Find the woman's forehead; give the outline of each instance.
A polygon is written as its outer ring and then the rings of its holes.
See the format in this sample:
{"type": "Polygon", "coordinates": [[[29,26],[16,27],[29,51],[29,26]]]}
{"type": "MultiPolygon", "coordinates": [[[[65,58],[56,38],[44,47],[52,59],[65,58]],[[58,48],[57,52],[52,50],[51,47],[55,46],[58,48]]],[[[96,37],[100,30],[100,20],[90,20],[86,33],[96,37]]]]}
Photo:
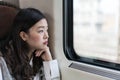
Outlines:
{"type": "Polygon", "coordinates": [[[46,19],[42,19],[38,21],[34,26],[37,26],[39,28],[47,28],[48,26],[47,20],[46,19]]]}
{"type": "Polygon", "coordinates": [[[48,25],[46,19],[43,19],[39,21],[29,29],[33,29],[31,30],[35,29],[40,29],[41,28],[48,29],[48,25]]]}

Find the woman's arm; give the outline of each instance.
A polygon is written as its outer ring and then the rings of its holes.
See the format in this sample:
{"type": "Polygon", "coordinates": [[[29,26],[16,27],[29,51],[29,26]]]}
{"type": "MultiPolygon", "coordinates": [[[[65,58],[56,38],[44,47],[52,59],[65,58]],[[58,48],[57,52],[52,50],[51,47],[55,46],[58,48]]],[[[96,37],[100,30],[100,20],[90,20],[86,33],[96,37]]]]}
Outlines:
{"type": "Polygon", "coordinates": [[[60,75],[59,71],[58,64],[57,60],[53,60],[49,61],[44,61],[43,64],[45,76],[46,80],[60,80],[60,75]]]}
{"type": "Polygon", "coordinates": [[[60,75],[59,71],[58,64],[57,60],[52,60],[52,57],[48,46],[47,45],[44,49],[36,51],[36,57],[40,57],[44,60],[43,63],[44,72],[46,80],[60,80],[60,75]]]}

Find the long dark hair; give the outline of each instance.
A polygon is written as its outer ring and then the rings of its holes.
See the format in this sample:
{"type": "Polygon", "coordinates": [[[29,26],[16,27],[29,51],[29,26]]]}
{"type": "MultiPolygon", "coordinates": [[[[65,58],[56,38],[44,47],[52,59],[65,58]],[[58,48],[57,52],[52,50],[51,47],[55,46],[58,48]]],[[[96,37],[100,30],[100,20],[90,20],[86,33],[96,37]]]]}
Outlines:
{"type": "Polygon", "coordinates": [[[30,63],[30,59],[28,57],[29,47],[27,43],[21,39],[20,35],[18,34],[22,31],[26,32],[27,33],[28,33],[30,28],[36,23],[40,20],[44,18],[46,19],[44,15],[38,10],[31,8],[27,8],[25,9],[21,9],[17,15],[16,16],[13,23],[13,30],[11,35],[10,35],[12,39],[11,40],[12,47],[10,51],[9,57],[5,57],[5,59],[9,68],[11,69],[11,74],[14,78],[15,77],[16,80],[28,80],[34,76],[38,71],[42,65],[42,59],[39,57],[35,57],[34,52],[33,53],[33,67],[31,67],[29,63],[30,63]]]}

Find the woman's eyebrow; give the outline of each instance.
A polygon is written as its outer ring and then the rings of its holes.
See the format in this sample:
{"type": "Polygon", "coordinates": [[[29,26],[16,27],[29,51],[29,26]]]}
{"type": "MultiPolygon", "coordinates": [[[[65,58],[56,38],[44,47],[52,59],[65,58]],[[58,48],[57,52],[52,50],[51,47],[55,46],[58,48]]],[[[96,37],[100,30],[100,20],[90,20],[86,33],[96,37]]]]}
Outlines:
{"type": "Polygon", "coordinates": [[[46,28],[44,26],[40,26],[37,28],[46,28]]]}
{"type": "Polygon", "coordinates": [[[42,26],[37,27],[40,28],[47,28],[48,30],[48,27],[42,26]]]}

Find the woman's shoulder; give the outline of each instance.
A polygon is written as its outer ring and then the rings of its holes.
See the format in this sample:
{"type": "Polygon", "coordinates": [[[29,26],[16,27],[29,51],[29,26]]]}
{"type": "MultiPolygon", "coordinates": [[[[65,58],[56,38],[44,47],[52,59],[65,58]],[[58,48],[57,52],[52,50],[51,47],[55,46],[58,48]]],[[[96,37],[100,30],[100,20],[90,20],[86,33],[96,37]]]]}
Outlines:
{"type": "Polygon", "coordinates": [[[0,67],[2,75],[2,76],[4,79],[5,80],[13,80],[12,76],[11,76],[6,63],[2,55],[1,51],[0,50],[0,67]]]}
{"type": "Polygon", "coordinates": [[[1,50],[0,52],[0,68],[5,62],[5,61],[3,57],[1,50]]]}
{"type": "Polygon", "coordinates": [[[0,50],[0,66],[4,64],[6,64],[6,63],[0,50]]]}

